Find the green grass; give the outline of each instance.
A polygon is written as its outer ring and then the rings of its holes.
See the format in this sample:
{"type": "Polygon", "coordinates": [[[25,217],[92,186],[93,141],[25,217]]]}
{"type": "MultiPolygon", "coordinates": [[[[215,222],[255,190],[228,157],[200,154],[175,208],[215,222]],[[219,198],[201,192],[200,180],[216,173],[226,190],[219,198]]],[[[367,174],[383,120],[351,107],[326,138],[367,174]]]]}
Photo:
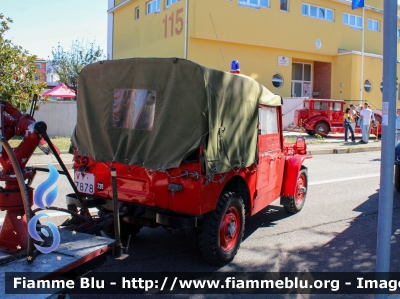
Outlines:
{"type": "MultiPolygon", "coordinates": [[[[58,147],[60,151],[68,151],[70,146],[70,136],[66,136],[64,137],[52,137],[50,138],[53,144],[58,147]]],[[[18,146],[21,142],[22,141],[22,137],[13,137],[9,142],[10,146],[14,148],[18,146]]],[[[40,152],[42,151],[38,148],[34,151],[36,152],[40,152]]]]}
{"type": "MultiPolygon", "coordinates": [[[[306,140],[306,144],[322,144],[326,142],[322,141],[325,139],[323,137],[319,137],[309,136],[306,134],[302,134],[302,138],[303,136],[306,140]]],[[[291,143],[295,143],[297,139],[297,137],[295,136],[284,136],[285,142],[291,143]]]]}

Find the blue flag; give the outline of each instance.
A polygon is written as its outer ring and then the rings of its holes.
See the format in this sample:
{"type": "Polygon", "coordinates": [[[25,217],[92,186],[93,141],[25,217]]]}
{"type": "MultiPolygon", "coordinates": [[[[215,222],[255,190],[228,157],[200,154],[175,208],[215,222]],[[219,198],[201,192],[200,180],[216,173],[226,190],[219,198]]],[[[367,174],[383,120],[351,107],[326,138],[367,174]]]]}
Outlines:
{"type": "Polygon", "coordinates": [[[353,10],[359,8],[363,8],[364,6],[364,0],[352,0],[352,8],[353,10]]]}

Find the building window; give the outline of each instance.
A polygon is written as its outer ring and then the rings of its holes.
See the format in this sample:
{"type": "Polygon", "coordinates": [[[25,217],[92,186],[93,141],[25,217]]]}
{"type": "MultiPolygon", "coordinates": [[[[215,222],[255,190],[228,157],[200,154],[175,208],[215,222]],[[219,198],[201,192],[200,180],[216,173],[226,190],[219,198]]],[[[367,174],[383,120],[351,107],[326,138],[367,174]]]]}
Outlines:
{"type": "Polygon", "coordinates": [[[281,11],[285,11],[288,12],[289,10],[289,0],[280,0],[280,9],[281,11]]]}
{"type": "Polygon", "coordinates": [[[370,93],[372,89],[372,85],[370,81],[369,80],[365,80],[364,85],[364,90],[369,93],[369,91],[370,93]]]}
{"type": "Polygon", "coordinates": [[[341,103],[339,103],[331,102],[330,105],[330,110],[333,111],[342,111],[341,103]]]}
{"type": "Polygon", "coordinates": [[[368,19],[368,30],[379,32],[379,21],[374,20],[370,19],[368,19]]]}
{"type": "Polygon", "coordinates": [[[239,0],[239,5],[240,5],[257,8],[263,7],[268,8],[269,6],[269,0],[239,0]]]}
{"type": "Polygon", "coordinates": [[[39,75],[35,75],[34,78],[35,81],[39,81],[40,79],[39,75]]]}
{"type": "Polygon", "coordinates": [[[167,0],[166,3],[166,7],[167,7],[179,1],[180,0],[167,0]]]}
{"type": "Polygon", "coordinates": [[[361,29],[362,29],[363,25],[362,17],[346,13],[343,13],[342,21],[344,25],[347,25],[354,28],[361,29]]]}
{"type": "Polygon", "coordinates": [[[333,10],[313,5],[303,3],[302,6],[302,15],[315,18],[331,21],[334,21],[334,14],[333,10]]]}
{"type": "Polygon", "coordinates": [[[147,14],[151,14],[157,12],[161,11],[160,10],[160,0],[155,0],[147,2],[146,7],[147,5],[147,14]]]}
{"type": "Polygon", "coordinates": [[[135,10],[135,20],[139,19],[139,7],[136,7],[135,10]]]}
{"type": "Polygon", "coordinates": [[[41,64],[37,63],[36,62],[36,67],[37,69],[41,69],[41,64]]]}
{"type": "Polygon", "coordinates": [[[278,74],[274,74],[272,78],[272,82],[273,86],[277,88],[281,88],[283,85],[283,81],[284,83],[282,75],[278,74]]]}

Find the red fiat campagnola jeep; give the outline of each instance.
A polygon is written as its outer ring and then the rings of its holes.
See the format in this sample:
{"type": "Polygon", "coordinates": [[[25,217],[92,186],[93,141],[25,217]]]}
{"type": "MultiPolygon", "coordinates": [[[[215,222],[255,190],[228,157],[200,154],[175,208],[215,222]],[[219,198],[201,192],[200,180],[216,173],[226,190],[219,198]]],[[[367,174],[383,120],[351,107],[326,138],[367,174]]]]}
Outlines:
{"type": "MultiPolygon", "coordinates": [[[[298,139],[295,145],[285,144],[282,132],[281,97],[275,95],[251,78],[204,67],[190,61],[174,58],[139,58],[99,62],[85,67],[79,77],[78,92],[78,120],[72,139],[74,155],[75,184],[89,206],[98,208],[101,216],[111,213],[113,209],[112,200],[114,191],[118,199],[120,209],[121,237],[137,234],[142,226],[191,229],[196,227],[200,232],[200,249],[205,259],[214,264],[223,265],[232,260],[239,249],[245,227],[245,215],[254,215],[279,198],[286,211],[296,213],[302,209],[307,191],[307,170],[302,164],[305,159],[312,158],[306,152],[305,139],[298,139]],[[116,183],[112,184],[111,168],[116,170],[116,183]]],[[[114,237],[113,226],[104,230],[109,236],[114,237]]],[[[67,202],[76,202],[73,196],[67,196],[67,202]]]]}

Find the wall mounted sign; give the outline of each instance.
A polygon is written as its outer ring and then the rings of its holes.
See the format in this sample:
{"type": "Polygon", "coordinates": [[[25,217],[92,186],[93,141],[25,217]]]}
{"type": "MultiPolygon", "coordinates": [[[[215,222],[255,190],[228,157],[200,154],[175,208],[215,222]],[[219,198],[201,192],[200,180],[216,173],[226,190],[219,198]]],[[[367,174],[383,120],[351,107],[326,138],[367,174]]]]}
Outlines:
{"type": "Polygon", "coordinates": [[[289,66],[289,57],[285,56],[278,56],[278,65],[283,66],[289,66]]]}

